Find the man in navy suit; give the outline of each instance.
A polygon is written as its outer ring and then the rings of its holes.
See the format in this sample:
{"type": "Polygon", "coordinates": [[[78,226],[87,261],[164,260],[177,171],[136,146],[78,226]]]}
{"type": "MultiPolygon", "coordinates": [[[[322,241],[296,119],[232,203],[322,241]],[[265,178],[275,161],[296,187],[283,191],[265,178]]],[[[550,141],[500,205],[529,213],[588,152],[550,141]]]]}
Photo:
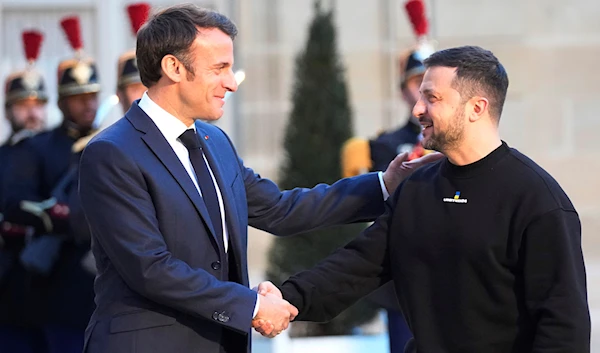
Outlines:
{"type": "Polygon", "coordinates": [[[85,339],[87,352],[196,352],[211,353],[248,351],[252,319],[264,319],[272,324],[276,333],[285,329],[298,310],[284,300],[273,296],[260,296],[249,288],[247,272],[247,225],[279,235],[288,235],[331,225],[371,220],[383,212],[384,200],[419,162],[402,165],[402,156],[384,173],[373,173],[327,185],[281,192],[273,182],[262,178],[243,165],[228,137],[219,128],[196,119],[216,120],[222,117],[225,93],[238,89],[233,74],[233,39],[237,32],[235,25],[223,15],[187,4],[166,9],[154,15],[138,33],[137,60],[142,82],[149,90],[135,102],[125,116],[93,139],[83,152],[80,168],[80,198],[92,235],[92,247],[98,270],[95,286],[97,308],[90,320],[85,339]]]}

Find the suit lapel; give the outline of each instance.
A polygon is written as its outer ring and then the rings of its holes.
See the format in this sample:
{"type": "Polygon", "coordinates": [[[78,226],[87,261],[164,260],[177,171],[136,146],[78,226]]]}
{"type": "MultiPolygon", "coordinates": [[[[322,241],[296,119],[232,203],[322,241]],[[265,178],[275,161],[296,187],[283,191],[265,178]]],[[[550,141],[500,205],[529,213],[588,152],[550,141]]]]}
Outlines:
{"type": "Polygon", "coordinates": [[[236,257],[240,263],[243,261],[242,253],[242,246],[238,235],[241,234],[237,220],[238,216],[231,190],[231,186],[226,183],[223,176],[222,167],[222,163],[227,163],[228,161],[217,160],[219,155],[216,147],[214,144],[213,139],[205,139],[204,136],[209,136],[206,131],[202,128],[201,124],[196,124],[196,129],[202,145],[202,147],[210,167],[214,175],[220,190],[224,204],[226,225],[228,230],[228,236],[232,247],[236,257]]]}
{"type": "Polygon", "coordinates": [[[172,148],[159,130],[149,117],[134,103],[126,116],[137,129],[145,133],[141,138],[149,148],[157,157],[178,183],[191,201],[209,229],[216,247],[222,250],[222,239],[217,239],[215,231],[210,220],[207,208],[203,200],[190,177],[172,148]]]}

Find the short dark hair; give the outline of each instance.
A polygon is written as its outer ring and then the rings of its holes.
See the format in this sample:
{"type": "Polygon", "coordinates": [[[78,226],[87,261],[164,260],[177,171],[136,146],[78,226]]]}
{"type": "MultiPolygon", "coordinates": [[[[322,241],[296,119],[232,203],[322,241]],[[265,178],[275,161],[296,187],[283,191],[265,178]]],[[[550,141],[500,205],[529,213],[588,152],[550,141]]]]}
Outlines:
{"type": "Polygon", "coordinates": [[[190,48],[199,33],[199,29],[208,29],[217,28],[234,39],[237,34],[237,29],[234,23],[227,17],[217,12],[208,9],[204,9],[192,4],[184,4],[169,7],[152,15],[148,21],[139,31],[137,35],[137,41],[136,58],[141,80],[146,87],[150,87],[157,83],[161,77],[161,61],[164,56],[170,54],[179,59],[190,74],[194,74],[192,63],[194,59],[191,54],[190,48]]]}
{"type": "Polygon", "coordinates": [[[424,62],[426,68],[435,67],[443,67],[456,68],[456,77],[453,83],[453,87],[460,93],[464,101],[469,99],[476,95],[484,95],[488,98],[490,114],[499,121],[503,108],[509,83],[507,72],[503,66],[491,51],[475,46],[463,46],[442,50],[437,52],[428,57],[424,62]]]}

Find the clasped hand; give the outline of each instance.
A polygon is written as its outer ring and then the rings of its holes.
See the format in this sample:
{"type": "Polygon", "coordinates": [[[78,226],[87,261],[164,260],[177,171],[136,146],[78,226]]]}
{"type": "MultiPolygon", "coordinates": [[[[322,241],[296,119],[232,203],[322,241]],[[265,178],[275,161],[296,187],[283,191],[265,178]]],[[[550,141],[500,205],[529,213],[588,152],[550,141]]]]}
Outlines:
{"type": "Polygon", "coordinates": [[[298,314],[298,309],[282,298],[282,294],[278,288],[271,282],[263,282],[257,287],[253,288],[260,296],[259,310],[252,322],[252,327],[264,336],[272,338],[278,335],[284,330],[288,328],[289,324],[298,314]]]}

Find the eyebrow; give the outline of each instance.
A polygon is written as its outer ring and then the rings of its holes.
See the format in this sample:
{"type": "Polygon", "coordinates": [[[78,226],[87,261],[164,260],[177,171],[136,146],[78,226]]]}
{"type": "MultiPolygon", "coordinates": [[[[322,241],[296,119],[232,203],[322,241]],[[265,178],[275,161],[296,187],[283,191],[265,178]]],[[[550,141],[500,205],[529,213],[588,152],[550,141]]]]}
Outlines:
{"type": "Polygon", "coordinates": [[[221,63],[214,64],[213,66],[214,68],[227,67],[232,65],[228,62],[219,62],[221,63]]]}
{"type": "Polygon", "coordinates": [[[434,90],[429,88],[427,88],[419,92],[422,94],[426,94],[435,95],[439,94],[434,90]]]}

